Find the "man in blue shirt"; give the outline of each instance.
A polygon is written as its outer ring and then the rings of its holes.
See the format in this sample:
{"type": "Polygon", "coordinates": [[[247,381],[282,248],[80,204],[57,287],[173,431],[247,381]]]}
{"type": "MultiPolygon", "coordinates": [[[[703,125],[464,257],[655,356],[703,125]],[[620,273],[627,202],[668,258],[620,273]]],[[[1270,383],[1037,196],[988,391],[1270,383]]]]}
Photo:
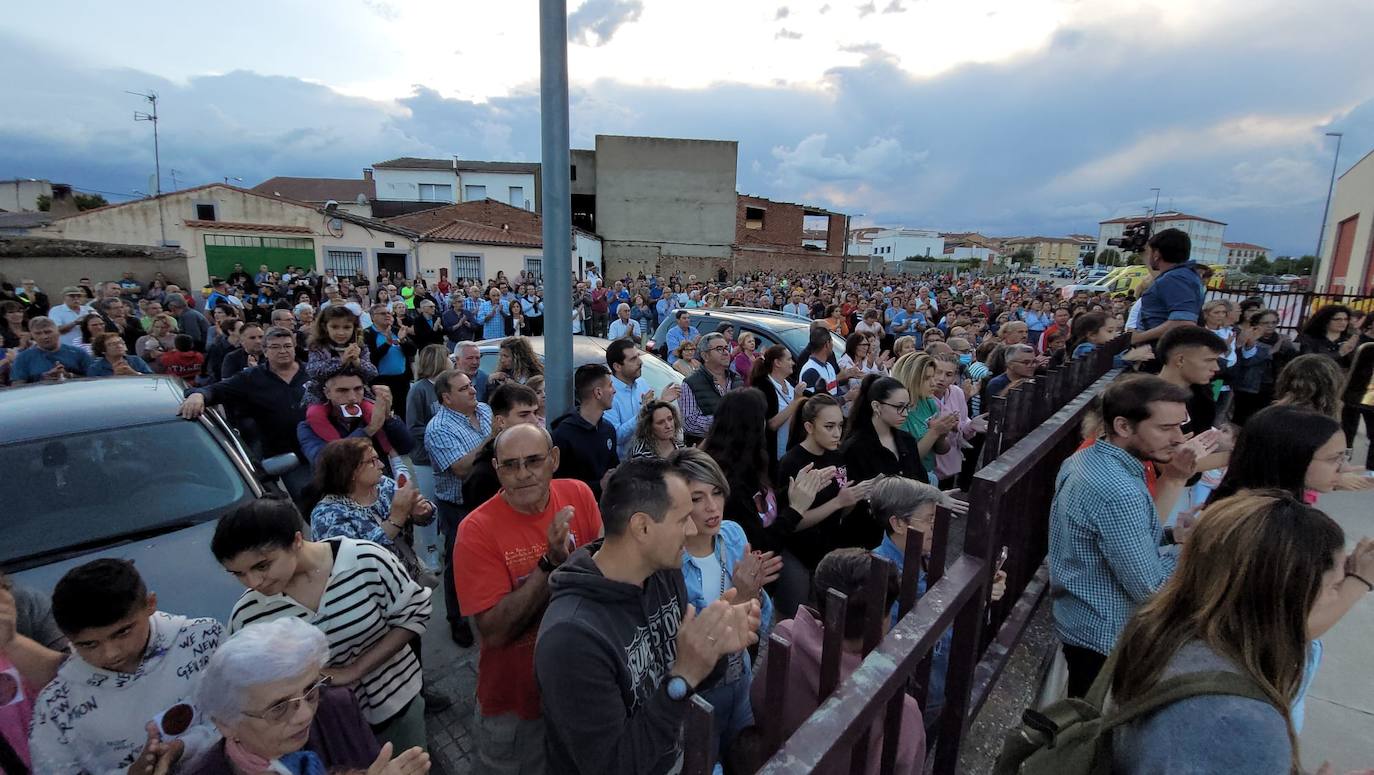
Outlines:
{"type": "Polygon", "coordinates": [[[1190,261],[1191,241],[1186,233],[1177,229],[1166,229],[1151,237],[1147,245],[1147,265],[1156,275],[1153,283],[1140,298],[1140,329],[1132,337],[1132,345],[1155,342],[1169,330],[1178,326],[1199,324],[1205,289],[1202,279],[1194,268],[1197,264],[1190,261]]]}
{"type": "Polygon", "coordinates": [[[1183,446],[1189,392],[1156,376],[1141,375],[1112,384],[1104,393],[1102,403],[1104,437],[1067,459],[1058,474],[1050,513],[1049,564],[1053,614],[1068,668],[1068,696],[1082,697],[1093,683],[1134,610],[1159,589],[1175,568],[1176,554],[1170,549],[1161,550],[1163,532],[1152,497],[1146,483],[1144,465],[1150,462],[1168,464],[1183,446]]]}
{"type": "Polygon", "coordinates": [[[37,382],[41,380],[58,381],[71,377],[84,376],[92,363],[92,357],[80,348],[63,343],[56,322],[45,316],[36,316],[29,322],[29,330],[34,342],[33,346],[19,353],[14,362],[11,371],[11,381],[16,384],[37,382]]]}
{"type": "MultiPolygon", "coordinates": [[[[643,362],[641,351],[629,340],[619,339],[611,342],[607,349],[607,364],[611,372],[611,380],[614,391],[611,407],[606,410],[603,417],[615,429],[618,455],[626,460],[629,444],[636,430],[639,411],[642,406],[655,398],[654,392],[642,377],[643,362]]],[[[680,393],[680,385],[672,384],[666,388],[661,400],[676,403],[680,393]]]]}
{"type": "Polygon", "coordinates": [[[678,359],[675,352],[679,344],[685,340],[697,341],[701,335],[698,329],[691,325],[689,313],[685,310],[678,310],[675,316],[677,325],[667,332],[668,363],[675,363],[678,359]]]}
{"type": "Polygon", "coordinates": [[[917,300],[914,295],[908,299],[904,308],[894,314],[888,328],[890,334],[896,337],[900,337],[909,335],[918,337],[918,347],[920,346],[919,337],[921,332],[927,325],[927,320],[924,314],[917,310],[917,300]]]}

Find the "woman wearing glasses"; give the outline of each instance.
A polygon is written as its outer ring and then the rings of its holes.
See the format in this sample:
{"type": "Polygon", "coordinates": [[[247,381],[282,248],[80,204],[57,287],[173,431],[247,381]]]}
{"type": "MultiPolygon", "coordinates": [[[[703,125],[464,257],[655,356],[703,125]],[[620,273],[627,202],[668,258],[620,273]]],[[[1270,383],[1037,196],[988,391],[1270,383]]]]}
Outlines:
{"type": "Polygon", "coordinates": [[[392,758],[390,748],[382,752],[348,689],[329,686],[322,673],[329,659],[329,647],[323,632],[300,620],[287,618],[247,627],[221,645],[211,658],[202,677],[197,703],[223,736],[223,740],[194,763],[188,775],[258,775],[262,773],[310,774],[341,770],[374,772],[371,768],[380,764],[382,775],[417,775],[429,771],[429,756],[416,746],[392,758]]]}
{"type": "MultiPolygon", "coordinates": [[[[840,450],[845,462],[847,480],[853,482],[866,482],[880,475],[903,476],[921,482],[929,482],[929,476],[922,462],[916,439],[903,429],[912,401],[911,394],[899,379],[871,374],[864,378],[853,404],[840,450]]],[[[867,502],[859,502],[841,522],[842,541],[837,545],[872,549],[879,545],[884,535],[882,526],[872,518],[867,502]]]]}

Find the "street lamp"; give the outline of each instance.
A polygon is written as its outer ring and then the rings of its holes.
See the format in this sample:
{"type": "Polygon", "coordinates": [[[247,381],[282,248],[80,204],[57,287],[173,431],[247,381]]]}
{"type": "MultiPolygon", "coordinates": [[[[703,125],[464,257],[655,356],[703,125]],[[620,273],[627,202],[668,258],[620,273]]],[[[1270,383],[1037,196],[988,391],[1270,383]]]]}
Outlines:
{"type": "MultiPolygon", "coordinates": [[[[1337,143],[1326,200],[1323,211],[1322,222],[1315,255],[1316,259],[1315,263],[1319,265],[1322,257],[1322,247],[1331,198],[1333,193],[1341,143],[1343,136],[1342,132],[1327,132],[1324,136],[1329,137],[1333,136],[1337,137],[1337,143]]],[[[1317,266],[1314,266],[1313,276],[1315,276],[1317,266]]]]}
{"type": "Polygon", "coordinates": [[[241,183],[244,181],[241,177],[229,176],[223,176],[223,180],[225,185],[229,185],[231,181],[235,181],[241,183]]]}
{"type": "Polygon", "coordinates": [[[1158,210],[1159,197],[1161,189],[1157,187],[1149,189],[1155,193],[1155,199],[1154,206],[1151,211],[1150,234],[1154,235],[1155,220],[1158,210]]]}

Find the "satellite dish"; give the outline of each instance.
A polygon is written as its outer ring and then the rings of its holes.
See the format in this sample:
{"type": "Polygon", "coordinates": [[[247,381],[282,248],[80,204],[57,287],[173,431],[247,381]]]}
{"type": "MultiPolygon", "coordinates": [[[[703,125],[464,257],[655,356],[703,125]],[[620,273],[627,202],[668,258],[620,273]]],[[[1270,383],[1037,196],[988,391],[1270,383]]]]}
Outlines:
{"type": "Polygon", "coordinates": [[[338,238],[342,237],[344,229],[342,220],[338,218],[330,218],[327,223],[328,230],[331,236],[338,238]]]}

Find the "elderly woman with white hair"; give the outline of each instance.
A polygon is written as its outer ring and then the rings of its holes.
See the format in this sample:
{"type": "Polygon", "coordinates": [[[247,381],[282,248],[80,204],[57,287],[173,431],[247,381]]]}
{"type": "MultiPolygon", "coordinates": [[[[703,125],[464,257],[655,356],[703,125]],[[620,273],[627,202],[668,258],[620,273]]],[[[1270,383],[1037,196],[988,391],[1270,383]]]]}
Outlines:
{"type": "Polygon", "coordinates": [[[185,771],[189,775],[320,775],[343,772],[373,775],[421,775],[431,769],[428,755],[417,746],[392,758],[390,744],[380,747],[349,690],[329,686],[322,673],[330,652],[324,632],[300,619],[285,618],[246,627],[221,645],[204,669],[197,697],[198,707],[224,737],[185,771]]]}

